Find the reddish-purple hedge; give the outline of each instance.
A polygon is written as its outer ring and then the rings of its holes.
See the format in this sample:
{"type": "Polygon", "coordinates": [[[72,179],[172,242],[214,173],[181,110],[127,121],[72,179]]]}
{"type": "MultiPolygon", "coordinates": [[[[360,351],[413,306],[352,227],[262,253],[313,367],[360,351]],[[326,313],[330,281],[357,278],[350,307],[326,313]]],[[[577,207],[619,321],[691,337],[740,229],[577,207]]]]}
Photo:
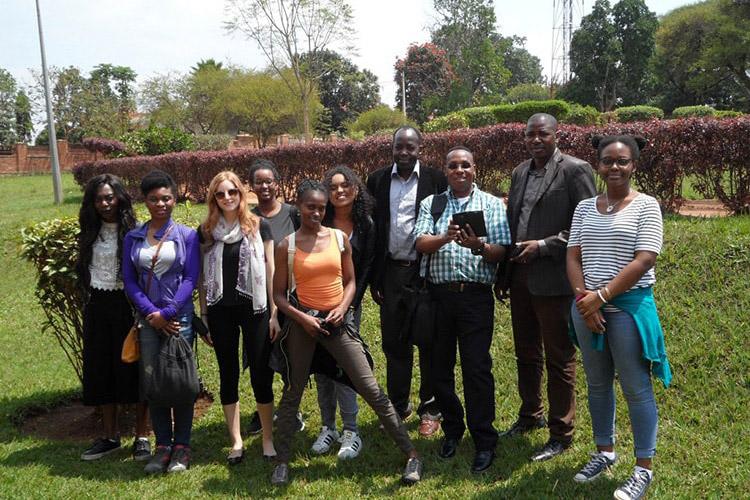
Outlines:
{"type": "Polygon", "coordinates": [[[107,155],[111,155],[115,154],[120,155],[125,155],[127,151],[126,145],[119,141],[111,139],[96,137],[87,137],[82,140],[82,145],[88,150],[92,152],[99,152],[107,155]]]}
{"type": "MultiPolygon", "coordinates": [[[[590,145],[590,138],[596,134],[638,133],[649,139],[649,146],[643,151],[639,167],[635,174],[639,188],[658,198],[665,210],[672,211],[679,207],[682,179],[692,173],[698,181],[695,188],[708,197],[716,196],[734,212],[746,211],[750,202],[750,140],[750,116],[733,119],[696,118],[681,120],[640,122],[589,127],[561,125],[558,143],[561,150],[595,164],[595,152],[590,145]]],[[[275,163],[283,176],[282,189],[290,197],[298,181],[306,177],[320,178],[325,170],[337,164],[347,164],[366,178],[367,173],[391,162],[390,136],[379,136],[356,142],[316,143],[267,148],[262,150],[240,150],[209,152],[183,152],[151,157],[136,157],[81,163],[74,168],[75,179],[82,186],[92,175],[107,172],[119,175],[137,198],[140,178],[151,169],[160,168],[170,173],[180,185],[180,195],[201,202],[205,200],[205,190],[211,178],[222,169],[234,170],[247,182],[247,168],[255,158],[267,158],[275,163]]],[[[489,191],[500,193],[505,190],[513,167],[528,157],[522,139],[524,124],[501,124],[483,128],[425,134],[421,156],[423,164],[442,165],[446,151],[457,144],[465,145],[474,151],[477,165],[478,184],[489,191]]]]}

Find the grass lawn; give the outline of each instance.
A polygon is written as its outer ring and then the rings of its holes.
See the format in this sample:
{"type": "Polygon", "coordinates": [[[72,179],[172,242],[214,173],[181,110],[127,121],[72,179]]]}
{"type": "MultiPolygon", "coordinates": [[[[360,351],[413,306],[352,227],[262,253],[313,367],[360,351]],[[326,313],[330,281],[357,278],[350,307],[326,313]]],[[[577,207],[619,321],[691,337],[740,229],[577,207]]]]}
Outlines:
{"type": "MultiPolygon", "coordinates": [[[[526,457],[547,439],[544,432],[499,442],[497,462],[487,475],[475,476],[468,472],[474,451],[466,438],[454,460],[442,461],[436,455],[440,439],[419,439],[413,419],[408,428],[425,460],[425,480],[414,488],[402,488],[398,481],[404,460],[379,427],[375,416],[362,402],[359,420],[365,445],[362,454],[355,460],[338,464],[334,454],[318,458],[308,452],[320,426],[314,389],[306,391],[302,409],[307,418],[307,429],[295,437],[296,455],[292,463],[292,483],[285,490],[275,490],[267,484],[272,466],[262,461],[259,437],[247,438],[247,460],[230,470],[224,463],[228,443],[219,402],[214,403],[206,416],[194,424],[194,463],[189,473],[156,478],[143,475],[143,464],[132,462],[126,450],[89,464],[78,459],[87,442],[54,442],[20,434],[15,424],[27,408],[49,406],[80,395],[79,383],[53,336],[41,333],[42,314],[34,296],[35,277],[30,265],[18,258],[20,228],[36,221],[76,214],[82,196],[70,175],[63,176],[66,202],[58,207],[52,204],[52,186],[49,177],[0,177],[0,191],[0,346],[0,498],[153,498],[171,494],[189,497],[266,496],[454,498],[608,498],[633,467],[632,442],[625,403],[618,388],[618,450],[622,456],[613,473],[590,485],[577,485],[571,479],[593,448],[584,377],[579,369],[577,437],[571,449],[554,461],[532,465],[526,457]]],[[[656,295],[666,333],[667,345],[675,377],[671,389],[655,388],[660,415],[659,440],[651,498],[692,498],[746,496],[750,482],[747,452],[750,444],[750,217],[699,220],[671,216],[665,221],[665,251],[658,261],[656,295]]],[[[501,430],[513,423],[519,403],[508,307],[497,305],[493,351],[496,392],[496,426],[501,430]]],[[[377,376],[384,383],[384,361],[379,339],[377,308],[366,303],[362,332],[375,357],[377,376]]],[[[218,373],[212,353],[201,344],[201,366],[210,388],[218,395],[218,373]]],[[[243,426],[248,423],[253,400],[246,375],[242,381],[243,426]]],[[[189,207],[192,216],[201,217],[204,207],[189,207]]],[[[277,379],[275,390],[279,395],[282,387],[277,379]]]]}

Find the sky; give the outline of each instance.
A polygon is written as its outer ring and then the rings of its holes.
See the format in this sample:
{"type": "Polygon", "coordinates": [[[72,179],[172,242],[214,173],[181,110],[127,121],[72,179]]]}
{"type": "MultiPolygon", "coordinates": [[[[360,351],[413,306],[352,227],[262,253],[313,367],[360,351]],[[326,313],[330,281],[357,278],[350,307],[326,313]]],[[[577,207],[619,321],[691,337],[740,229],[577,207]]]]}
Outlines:
{"type": "MultiPolygon", "coordinates": [[[[185,73],[199,60],[211,58],[230,64],[259,69],[267,66],[263,56],[254,44],[238,35],[228,35],[223,28],[225,1],[221,0],[40,0],[48,66],[76,66],[87,72],[100,63],[129,66],[135,70],[140,83],[154,74],[185,73]]],[[[392,107],[395,103],[394,62],[404,56],[409,44],[429,42],[430,28],[435,22],[432,0],[351,0],[357,37],[353,42],[358,52],[349,56],[361,68],[366,68],[377,75],[381,89],[381,100],[392,107]]],[[[41,68],[36,12],[32,0],[1,0],[3,17],[0,33],[0,67],[10,71],[19,82],[27,85],[32,82],[29,68],[41,68]]],[[[553,0],[494,0],[499,30],[503,36],[517,35],[527,38],[526,49],[540,59],[547,76],[551,65],[553,12],[553,0]]],[[[645,0],[650,9],[660,15],[682,5],[693,3],[689,0],[645,0]]],[[[594,0],[574,0],[574,4],[583,4],[583,14],[590,12],[594,0]]]]}

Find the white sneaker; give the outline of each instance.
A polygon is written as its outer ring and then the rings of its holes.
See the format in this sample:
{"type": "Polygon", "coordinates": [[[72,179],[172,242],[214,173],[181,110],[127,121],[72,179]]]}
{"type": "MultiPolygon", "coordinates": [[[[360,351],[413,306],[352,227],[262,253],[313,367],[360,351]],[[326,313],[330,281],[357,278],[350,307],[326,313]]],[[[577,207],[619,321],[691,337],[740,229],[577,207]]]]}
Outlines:
{"type": "Polygon", "coordinates": [[[339,441],[340,437],[338,431],[329,429],[327,426],[323,426],[316,440],[311,447],[311,451],[316,454],[321,455],[329,452],[333,443],[339,441]]]}
{"type": "Polygon", "coordinates": [[[359,454],[362,448],[363,444],[361,439],[357,433],[349,430],[344,430],[341,442],[341,447],[338,453],[338,459],[344,460],[356,458],[359,454]]]}

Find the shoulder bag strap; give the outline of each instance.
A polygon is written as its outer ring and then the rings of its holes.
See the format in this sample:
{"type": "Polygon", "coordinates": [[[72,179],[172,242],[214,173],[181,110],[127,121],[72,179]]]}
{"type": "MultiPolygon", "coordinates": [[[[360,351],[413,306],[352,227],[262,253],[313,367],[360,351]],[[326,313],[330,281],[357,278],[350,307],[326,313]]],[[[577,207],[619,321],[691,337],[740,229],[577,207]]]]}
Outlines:
{"type": "MultiPolygon", "coordinates": [[[[442,193],[433,196],[430,209],[433,221],[433,232],[435,231],[437,222],[444,212],[446,207],[447,207],[448,197],[446,193],[442,193]]],[[[423,286],[425,288],[430,275],[430,267],[432,254],[429,254],[427,258],[425,278],[424,279],[423,286]]]]}
{"type": "Polygon", "coordinates": [[[175,226],[174,222],[171,226],[169,226],[158,243],[154,254],[151,259],[151,264],[150,268],[145,291],[147,295],[151,285],[154,272],[155,265],[158,259],[159,254],[162,246],[167,237],[175,226]]]}

